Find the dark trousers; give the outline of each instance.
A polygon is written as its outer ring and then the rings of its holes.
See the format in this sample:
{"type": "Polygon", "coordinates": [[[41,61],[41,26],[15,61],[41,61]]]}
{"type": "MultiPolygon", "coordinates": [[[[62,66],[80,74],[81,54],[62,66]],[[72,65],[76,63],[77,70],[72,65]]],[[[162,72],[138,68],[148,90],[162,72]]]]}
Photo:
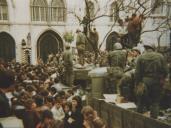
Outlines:
{"type": "Polygon", "coordinates": [[[73,86],[74,80],[74,75],[73,70],[68,70],[66,69],[64,73],[65,80],[65,84],[70,87],[73,86]]]}
{"type": "Polygon", "coordinates": [[[143,81],[145,85],[145,90],[143,95],[137,97],[137,111],[141,113],[142,113],[149,110],[150,112],[150,116],[153,118],[157,118],[159,114],[159,106],[161,95],[162,88],[161,88],[160,84],[160,80],[155,79],[151,78],[143,78],[143,81]]]}

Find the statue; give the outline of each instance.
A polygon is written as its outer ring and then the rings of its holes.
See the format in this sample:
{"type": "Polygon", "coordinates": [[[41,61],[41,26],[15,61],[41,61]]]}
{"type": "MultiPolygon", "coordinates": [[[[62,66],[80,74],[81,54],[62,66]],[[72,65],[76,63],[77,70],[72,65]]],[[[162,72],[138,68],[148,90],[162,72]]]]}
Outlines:
{"type": "Polygon", "coordinates": [[[27,46],[30,47],[31,43],[31,36],[30,31],[27,36],[27,46]]]}

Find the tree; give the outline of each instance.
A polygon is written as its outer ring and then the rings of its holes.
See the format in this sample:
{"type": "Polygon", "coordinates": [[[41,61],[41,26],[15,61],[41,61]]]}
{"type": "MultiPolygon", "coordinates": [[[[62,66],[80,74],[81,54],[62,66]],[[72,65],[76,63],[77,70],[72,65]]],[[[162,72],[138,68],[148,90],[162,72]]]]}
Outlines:
{"type": "Polygon", "coordinates": [[[70,42],[74,41],[74,36],[72,32],[73,31],[69,32],[65,32],[63,36],[64,40],[69,43],[72,43],[70,42]]]}
{"type": "MultiPolygon", "coordinates": [[[[104,17],[108,17],[112,19],[113,19],[113,24],[110,25],[110,29],[109,30],[106,34],[104,38],[100,43],[99,41],[99,45],[98,49],[100,49],[107,37],[113,30],[114,26],[118,26],[118,19],[123,19],[125,17],[121,17],[121,14],[126,14],[128,19],[133,14],[137,14],[137,16],[142,16],[143,20],[139,24],[140,28],[138,31],[138,37],[136,43],[140,41],[142,35],[146,34],[147,33],[151,33],[155,31],[160,33],[164,33],[170,29],[171,19],[169,8],[166,12],[165,15],[154,15],[154,14],[156,10],[160,10],[160,6],[167,6],[169,2],[169,0],[150,0],[152,1],[146,0],[126,0],[128,1],[122,0],[118,0],[114,1],[114,5],[116,5],[114,11],[112,9],[111,13],[108,13],[108,10],[111,3],[112,5],[113,0],[106,0],[106,2],[103,7],[101,7],[98,0],[84,0],[85,6],[85,13],[84,17],[79,17],[76,12],[72,12],[78,20],[81,26],[82,25],[84,29],[84,32],[89,42],[92,46],[94,45],[92,40],[91,38],[91,34],[93,26],[93,23],[100,18],[104,17]],[[156,24],[153,28],[147,28],[145,27],[147,23],[150,19],[151,23],[155,22],[156,20],[160,23],[156,24]],[[90,2],[95,2],[93,3],[97,5],[95,9],[90,2]],[[100,11],[103,9],[105,11],[100,11]],[[93,11],[93,15],[92,13],[91,11],[93,11]]],[[[159,45],[160,47],[160,43],[159,41],[159,45]]],[[[99,51],[95,51],[95,53],[97,52],[99,51]]],[[[161,37],[160,34],[159,37],[161,37]]]]}

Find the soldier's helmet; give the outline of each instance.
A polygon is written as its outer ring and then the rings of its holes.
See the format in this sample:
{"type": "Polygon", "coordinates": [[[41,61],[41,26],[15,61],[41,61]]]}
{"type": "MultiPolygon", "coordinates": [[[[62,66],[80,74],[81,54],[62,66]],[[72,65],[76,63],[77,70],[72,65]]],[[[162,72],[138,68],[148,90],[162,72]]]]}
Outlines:
{"type": "Polygon", "coordinates": [[[122,47],[121,43],[118,43],[118,42],[114,44],[114,50],[118,50],[123,48],[122,47]]]}
{"type": "Polygon", "coordinates": [[[147,41],[144,41],[143,43],[144,47],[150,48],[154,50],[155,50],[155,44],[151,42],[147,41]]]}

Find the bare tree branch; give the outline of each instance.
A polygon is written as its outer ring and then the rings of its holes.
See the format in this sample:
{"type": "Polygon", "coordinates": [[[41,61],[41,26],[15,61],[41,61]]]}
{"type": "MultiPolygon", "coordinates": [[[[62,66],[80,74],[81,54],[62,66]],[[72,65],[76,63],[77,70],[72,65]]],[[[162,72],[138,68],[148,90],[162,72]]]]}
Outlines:
{"type": "Polygon", "coordinates": [[[112,25],[110,29],[106,34],[99,46],[99,50],[100,49],[108,35],[112,32],[113,28],[116,24],[116,20],[112,25]]]}
{"type": "Polygon", "coordinates": [[[80,17],[75,13],[77,12],[71,11],[67,13],[69,14],[73,14],[75,18],[79,21],[80,24],[82,20],[81,17],[80,17]]]}
{"type": "MultiPolygon", "coordinates": [[[[142,14],[147,18],[151,18],[151,15],[155,9],[159,6],[160,6],[161,0],[155,0],[155,2],[150,6],[146,6],[150,4],[149,1],[150,0],[129,0],[128,3],[123,3],[126,1],[124,0],[115,0],[117,1],[113,1],[118,3],[118,6],[117,13],[124,12],[128,14],[133,13],[137,13],[142,14]]],[[[97,20],[103,17],[111,17],[117,12],[113,12],[109,14],[106,13],[109,11],[109,3],[112,3],[113,0],[106,0],[106,4],[102,7],[101,8],[98,0],[94,0],[94,1],[97,5],[96,11],[94,13],[94,17],[91,17],[90,15],[91,11],[89,6],[90,6],[88,2],[90,1],[88,0],[84,0],[85,4],[85,7],[86,15],[88,18],[88,23],[85,24],[88,26],[89,32],[92,26],[90,24],[97,20]],[[102,14],[98,13],[101,12],[101,9],[104,9],[103,14],[101,13],[102,14]]],[[[159,32],[164,30],[161,30],[165,27],[166,29],[170,28],[171,24],[170,26],[171,19],[167,17],[165,17],[166,19],[156,27],[154,29],[142,31],[141,34],[141,35],[147,32],[159,31],[159,32]]],[[[109,29],[109,30],[105,35],[102,41],[102,42],[99,43],[99,49],[100,49],[108,35],[112,32],[113,28],[116,26],[117,20],[115,20],[109,29]]],[[[81,23],[83,18],[82,18],[73,11],[74,12],[69,12],[71,13],[76,17],[80,24],[81,23]]],[[[88,37],[87,34],[86,36],[88,37]]]]}
{"type": "Polygon", "coordinates": [[[159,31],[160,28],[162,28],[162,26],[166,24],[168,21],[168,19],[165,20],[159,25],[155,28],[150,30],[147,30],[140,33],[142,34],[148,32],[159,31]]]}

